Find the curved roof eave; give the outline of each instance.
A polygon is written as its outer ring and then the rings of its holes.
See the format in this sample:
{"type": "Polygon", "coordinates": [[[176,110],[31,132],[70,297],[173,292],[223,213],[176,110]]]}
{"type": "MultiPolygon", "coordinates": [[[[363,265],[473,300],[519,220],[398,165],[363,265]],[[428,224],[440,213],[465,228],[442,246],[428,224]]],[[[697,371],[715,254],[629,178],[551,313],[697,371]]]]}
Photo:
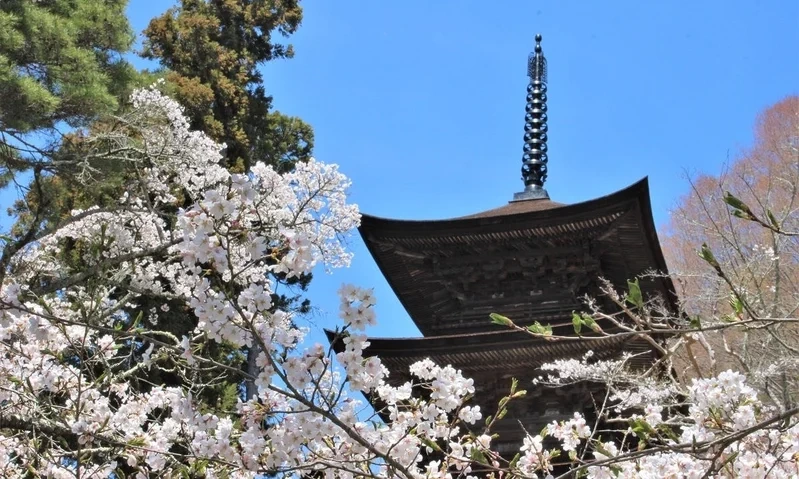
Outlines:
{"type": "MultiPolygon", "coordinates": [[[[502,209],[498,208],[462,217],[433,220],[418,220],[385,218],[366,214],[362,214],[361,225],[359,229],[362,235],[367,231],[386,230],[398,230],[408,232],[433,232],[439,229],[467,229],[490,222],[501,221],[516,221],[521,218],[529,220],[548,220],[552,219],[567,220],[571,217],[603,209],[632,200],[637,199],[649,206],[649,194],[648,177],[644,177],[637,182],[623,189],[599,198],[589,200],[578,203],[543,209],[533,209],[512,214],[489,215],[488,213],[502,209]]],[[[533,206],[536,202],[547,200],[527,200],[519,203],[529,202],[533,206]]],[[[651,207],[647,209],[651,212],[651,207]]]]}
{"type": "MultiPolygon", "coordinates": [[[[633,203],[637,204],[639,211],[642,231],[654,261],[652,268],[664,275],[660,280],[663,288],[668,294],[666,300],[675,314],[679,309],[675,289],[669,277],[665,258],[661,249],[653,218],[649,192],[648,176],[625,188],[601,197],[583,202],[546,209],[540,209],[517,213],[488,216],[475,215],[457,218],[434,220],[406,220],[385,218],[363,214],[359,232],[374,260],[405,308],[411,314],[405,299],[395,286],[395,279],[387,271],[384,263],[385,255],[377,244],[379,237],[396,239],[405,238],[456,237],[460,235],[466,235],[485,228],[493,230],[507,230],[537,223],[547,225],[565,224],[578,221],[582,218],[596,216],[633,203]]],[[[532,203],[541,200],[526,200],[532,203]]]]}

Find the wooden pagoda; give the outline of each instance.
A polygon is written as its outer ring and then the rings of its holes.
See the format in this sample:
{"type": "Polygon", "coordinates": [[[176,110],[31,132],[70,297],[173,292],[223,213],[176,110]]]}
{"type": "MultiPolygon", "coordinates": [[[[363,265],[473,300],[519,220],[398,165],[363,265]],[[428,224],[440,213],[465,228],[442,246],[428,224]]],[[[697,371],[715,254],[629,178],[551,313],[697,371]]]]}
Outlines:
{"type": "MultiPolygon", "coordinates": [[[[449,364],[475,380],[477,390],[474,400],[486,415],[495,413],[498,400],[506,394],[512,378],[518,378],[528,397],[513,404],[507,416],[494,431],[500,434],[499,452],[518,450],[525,429],[536,434],[548,422],[571,416],[574,411],[583,411],[590,416],[593,403],[589,389],[581,387],[553,389],[535,388],[530,381],[541,374],[540,366],[555,359],[581,357],[591,349],[595,358],[614,357],[625,351],[639,353],[634,360],[644,365],[656,359],[648,344],[629,336],[567,341],[546,341],[491,324],[489,313],[501,313],[523,327],[536,321],[553,326],[555,334],[574,335],[571,312],[585,309],[581,299],[587,294],[601,299],[599,278],[604,278],[619,288],[626,288],[627,281],[652,270],[667,271],[652,218],[647,179],[602,198],[568,206],[551,200],[543,186],[547,172],[546,64],[538,37],[528,63],[529,81],[522,175],[526,188],[505,206],[460,218],[430,221],[412,221],[363,216],[359,231],[382,273],[423,336],[418,338],[370,338],[367,354],[379,356],[390,371],[391,381],[401,383],[409,379],[408,365],[427,357],[440,365],[449,364]]],[[[673,286],[666,277],[649,277],[640,283],[643,294],[662,296],[668,305],[674,306],[673,286]]]]}

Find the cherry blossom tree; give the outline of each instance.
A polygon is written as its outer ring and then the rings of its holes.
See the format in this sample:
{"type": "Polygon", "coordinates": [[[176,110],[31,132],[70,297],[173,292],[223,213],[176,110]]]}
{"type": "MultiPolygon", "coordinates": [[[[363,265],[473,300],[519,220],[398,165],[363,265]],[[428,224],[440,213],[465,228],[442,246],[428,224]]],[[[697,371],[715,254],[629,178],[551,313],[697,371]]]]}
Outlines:
{"type": "MultiPolygon", "coordinates": [[[[588,357],[549,364],[537,385],[515,382],[493,412],[469,404],[475,384],[451,367],[425,360],[411,366],[411,381],[396,385],[378,358],[369,356],[365,330],[376,322],[372,290],[345,284],[341,289],[341,322],[336,332],[344,347],[336,354],[329,345],[309,344],[299,318],[275,305],[276,274],[294,278],[316,267],[337,268],[350,262],[344,239],[359,223],[358,207],[347,202],[348,179],[334,166],[312,160],[283,175],[258,162],[248,174],[232,174],[220,166],[222,146],[190,128],[179,105],[150,88],[133,94],[133,108],[112,132],[88,141],[87,155],[128,163],[137,172],[114,207],[76,211],[58,228],[15,249],[5,261],[0,288],[0,475],[4,477],[236,477],[277,476],[443,478],[486,476],[535,477],[582,475],[593,477],[796,477],[799,440],[795,408],[765,406],[741,373],[727,372],[683,386],[661,373],[667,366],[640,372],[628,367],[629,357],[600,362],[588,357]],[[600,382],[608,392],[599,406],[600,421],[589,424],[582,415],[529,432],[515,457],[505,457],[492,450],[492,426],[529,387],[555,386],[579,381],[600,382]],[[137,310],[137,297],[162,297],[163,308],[182,307],[196,318],[196,329],[179,338],[158,321],[143,318],[159,312],[137,310]],[[237,406],[229,410],[216,409],[198,399],[215,378],[230,373],[244,378],[237,406]],[[245,372],[206,352],[211,344],[226,344],[249,355],[245,372]],[[157,371],[179,379],[168,384],[146,378],[157,371]],[[363,392],[381,409],[365,404],[363,392]]],[[[678,337],[714,327],[752,327],[763,320],[744,306],[735,321],[679,324],[659,314],[657,306],[636,296],[632,284],[629,293],[607,292],[622,307],[613,315],[590,308],[574,320],[593,332],[586,341],[617,333],[653,337],[667,333],[678,337]],[[609,334],[600,325],[609,322],[620,330],[609,334]]],[[[560,341],[545,328],[521,332],[560,341]]],[[[661,349],[664,366],[672,355],[668,347],[654,341],[661,349]]],[[[514,328],[513,319],[497,317],[497,321],[514,328]]]]}

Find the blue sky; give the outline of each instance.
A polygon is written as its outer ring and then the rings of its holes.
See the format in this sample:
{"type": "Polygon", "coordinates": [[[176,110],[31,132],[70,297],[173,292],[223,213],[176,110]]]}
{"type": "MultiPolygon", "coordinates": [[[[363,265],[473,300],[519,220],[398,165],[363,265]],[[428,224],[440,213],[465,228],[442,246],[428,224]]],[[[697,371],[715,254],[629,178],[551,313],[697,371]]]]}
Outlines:
{"type": "MultiPolygon", "coordinates": [[[[649,175],[656,225],[666,224],[669,209],[687,189],[686,174],[718,172],[726,160],[751,142],[756,114],[787,95],[799,93],[799,6],[795,0],[743,1],[488,2],[454,1],[355,2],[315,0],[304,2],[305,16],[300,31],[290,39],[297,57],[265,66],[265,83],[279,111],[301,117],[315,128],[317,159],[338,164],[353,179],[352,198],[368,214],[409,219],[448,218],[500,206],[523,188],[520,180],[527,56],[534,46],[534,35],[541,32],[549,69],[549,178],[546,187],[554,201],[573,203],[608,194],[649,175]]],[[[329,275],[318,273],[310,294],[319,311],[311,320],[318,326],[332,326],[337,308],[334,292],[342,281],[376,288],[380,326],[372,333],[383,336],[405,336],[418,334],[356,235],[351,242],[356,255],[352,268],[329,275]]],[[[168,1],[130,0],[129,13],[135,30],[142,31],[149,19],[167,9],[168,1]]]]}

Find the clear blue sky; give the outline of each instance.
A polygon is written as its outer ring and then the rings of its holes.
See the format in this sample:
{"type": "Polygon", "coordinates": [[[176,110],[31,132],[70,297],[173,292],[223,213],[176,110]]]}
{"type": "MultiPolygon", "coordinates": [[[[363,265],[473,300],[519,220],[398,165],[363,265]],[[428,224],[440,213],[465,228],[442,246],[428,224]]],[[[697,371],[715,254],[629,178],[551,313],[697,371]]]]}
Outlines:
{"type": "MultiPolygon", "coordinates": [[[[729,1],[501,2],[453,1],[356,2],[316,0],[304,2],[305,16],[300,31],[290,39],[297,57],[265,66],[265,84],[278,110],[301,117],[315,128],[317,159],[338,164],[353,179],[352,198],[364,212],[381,216],[414,219],[443,218],[467,214],[502,205],[523,187],[520,179],[527,56],[540,32],[549,66],[549,179],[546,186],[553,200],[569,204],[608,194],[649,175],[656,224],[665,224],[670,206],[687,190],[685,173],[718,172],[728,157],[751,142],[753,122],[758,112],[789,94],[799,94],[799,1],[729,1]]],[[[416,335],[416,330],[383,279],[357,235],[352,242],[356,255],[352,268],[329,276],[319,272],[310,293],[320,312],[313,319],[318,326],[332,326],[337,308],[334,292],[342,281],[376,286],[380,326],[373,332],[381,336],[416,335]]],[[[129,14],[137,32],[169,5],[156,0],[130,0],[129,14]]]]}

